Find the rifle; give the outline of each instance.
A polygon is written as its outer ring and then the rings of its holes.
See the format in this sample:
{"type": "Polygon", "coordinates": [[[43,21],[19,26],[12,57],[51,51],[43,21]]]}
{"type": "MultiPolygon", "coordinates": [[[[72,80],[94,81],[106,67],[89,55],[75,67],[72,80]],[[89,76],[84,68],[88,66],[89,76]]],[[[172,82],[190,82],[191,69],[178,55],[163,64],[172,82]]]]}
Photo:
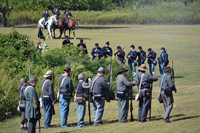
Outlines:
{"type": "Polygon", "coordinates": [[[38,103],[39,107],[39,133],[41,133],[40,128],[40,118],[41,120],[40,116],[41,118],[40,109],[40,101],[38,101],[39,105],[38,103]]]}
{"type": "MultiPolygon", "coordinates": [[[[132,111],[133,111],[132,100],[132,87],[130,87],[130,100],[131,98],[130,107],[131,119],[132,123],[134,121],[132,111]]],[[[133,81],[133,74],[132,76],[132,83],[133,81]]]]}
{"type": "MultiPolygon", "coordinates": [[[[68,53],[69,61],[69,67],[71,68],[70,55],[69,51],[68,53]]],[[[70,72],[70,79],[71,77],[71,70],[70,72]]]]}
{"type": "Polygon", "coordinates": [[[151,93],[150,102],[149,115],[149,122],[151,119],[151,109],[152,97],[152,90],[153,82],[152,82],[150,87],[151,93]]]}
{"type": "Polygon", "coordinates": [[[172,71],[171,69],[172,80],[174,83],[175,84],[174,71],[173,64],[173,60],[172,63],[172,71]]]}
{"type": "MultiPolygon", "coordinates": [[[[55,80],[54,69],[53,72],[53,84],[54,92],[56,92],[55,87],[55,80]]],[[[55,111],[54,106],[53,104],[52,111],[52,115],[55,115],[55,111]]]]}
{"type": "Polygon", "coordinates": [[[29,63],[29,80],[32,76],[30,64],[29,63]]]}
{"type": "Polygon", "coordinates": [[[91,126],[91,120],[90,107],[90,89],[88,89],[88,106],[89,118],[89,123],[91,126]]]}
{"type": "MultiPolygon", "coordinates": [[[[111,89],[112,85],[112,57],[109,58],[111,58],[110,63],[110,67],[109,71],[108,82],[110,82],[110,88],[109,89],[111,89]]],[[[110,102],[109,91],[108,89],[107,91],[107,102],[110,102]]]]}

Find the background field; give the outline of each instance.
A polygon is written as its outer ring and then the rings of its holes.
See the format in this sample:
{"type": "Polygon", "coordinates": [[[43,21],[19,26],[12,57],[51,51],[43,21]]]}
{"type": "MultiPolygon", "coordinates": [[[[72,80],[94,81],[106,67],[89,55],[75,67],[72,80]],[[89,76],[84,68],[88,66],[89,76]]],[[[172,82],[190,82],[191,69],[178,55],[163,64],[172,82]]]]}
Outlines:
{"type": "MultiPolygon", "coordinates": [[[[117,122],[118,114],[118,108],[117,101],[111,101],[111,103],[106,103],[103,119],[105,125],[101,127],[88,126],[80,129],[76,127],[77,118],[76,111],[74,114],[75,103],[71,103],[69,116],[68,118],[68,122],[71,127],[65,129],[59,128],[60,124],[59,103],[55,105],[57,115],[53,116],[52,124],[55,127],[51,129],[42,129],[42,133],[45,132],[118,132],[199,132],[200,130],[199,122],[200,110],[199,104],[200,96],[199,70],[200,68],[199,64],[200,60],[200,29],[199,25],[172,25],[174,26],[168,25],[147,25],[143,26],[137,25],[116,25],[112,26],[108,25],[102,26],[88,26],[82,25],[76,32],[77,40],[71,39],[69,40],[75,44],[79,43],[79,39],[83,38],[88,48],[89,54],[97,41],[102,48],[106,41],[110,41],[110,45],[115,52],[118,45],[125,47],[126,54],[128,53],[130,45],[133,44],[137,47],[141,45],[145,51],[150,47],[156,52],[158,57],[160,54],[160,47],[164,46],[169,54],[170,66],[173,59],[174,63],[176,85],[178,92],[174,96],[175,101],[171,116],[172,123],[167,124],[162,121],[163,112],[163,108],[162,104],[158,104],[157,97],[159,93],[158,82],[154,83],[152,106],[152,122],[140,123],[136,122],[137,116],[137,109],[138,103],[133,101],[134,114],[135,122],[129,122],[125,124],[120,124],[117,122]]],[[[0,132],[20,132],[20,116],[16,116],[0,122],[0,132]]],[[[26,33],[35,44],[38,42],[37,35],[37,30],[35,25],[31,25],[29,26],[16,26],[15,29],[19,32],[24,34],[26,33]]],[[[62,39],[47,39],[46,41],[49,45],[50,49],[53,49],[57,47],[61,47],[62,39]]],[[[13,28],[0,28],[0,34],[9,33],[13,28]]],[[[160,76],[157,65],[155,71],[158,76],[160,76]]],[[[88,110],[84,121],[88,122],[88,110]]],[[[43,126],[43,116],[40,124],[43,126]]],[[[44,31],[45,36],[48,31],[44,31]]],[[[58,29],[56,35],[58,38],[58,29]]],[[[135,91],[136,87],[134,87],[135,91]]],[[[41,110],[42,114],[43,110],[41,110]]]]}

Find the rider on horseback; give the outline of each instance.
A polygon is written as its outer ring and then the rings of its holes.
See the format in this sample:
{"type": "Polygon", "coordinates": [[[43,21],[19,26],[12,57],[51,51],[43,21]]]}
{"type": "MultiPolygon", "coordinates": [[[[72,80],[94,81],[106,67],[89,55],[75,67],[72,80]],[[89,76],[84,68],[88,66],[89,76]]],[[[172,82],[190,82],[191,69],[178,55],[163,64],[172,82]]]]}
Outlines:
{"type": "Polygon", "coordinates": [[[57,7],[56,10],[54,13],[54,15],[56,15],[57,22],[58,20],[59,19],[61,15],[57,7]]]}
{"type": "Polygon", "coordinates": [[[50,16],[49,17],[48,10],[46,10],[42,17],[43,17],[44,21],[43,22],[43,29],[45,29],[46,24],[45,24],[50,16]]]}
{"type": "Polygon", "coordinates": [[[68,28],[69,20],[72,19],[72,15],[69,11],[68,8],[64,13],[64,15],[67,14],[67,19],[65,23],[66,25],[65,26],[65,30],[69,29],[68,28]]]}

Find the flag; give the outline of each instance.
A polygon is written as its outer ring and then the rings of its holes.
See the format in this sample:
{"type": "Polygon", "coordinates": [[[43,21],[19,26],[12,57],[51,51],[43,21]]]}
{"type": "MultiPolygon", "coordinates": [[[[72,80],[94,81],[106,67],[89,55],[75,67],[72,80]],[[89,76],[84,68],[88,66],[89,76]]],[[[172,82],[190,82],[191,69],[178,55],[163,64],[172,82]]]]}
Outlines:
{"type": "Polygon", "coordinates": [[[45,42],[45,38],[42,32],[41,28],[39,28],[38,37],[39,38],[44,40],[45,42]]]}

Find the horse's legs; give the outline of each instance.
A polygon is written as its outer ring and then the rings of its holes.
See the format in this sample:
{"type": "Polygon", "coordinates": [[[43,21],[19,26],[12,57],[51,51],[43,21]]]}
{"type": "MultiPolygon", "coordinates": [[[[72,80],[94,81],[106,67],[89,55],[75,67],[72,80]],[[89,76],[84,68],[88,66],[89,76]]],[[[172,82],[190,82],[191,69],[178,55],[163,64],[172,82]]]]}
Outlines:
{"type": "Polygon", "coordinates": [[[75,34],[75,30],[73,30],[74,39],[76,39],[75,34]]]}
{"type": "Polygon", "coordinates": [[[71,29],[69,29],[69,40],[70,38],[70,33],[71,29]]]}
{"type": "Polygon", "coordinates": [[[60,34],[59,38],[62,39],[63,28],[62,30],[60,27],[60,34]]]}
{"type": "MultiPolygon", "coordinates": [[[[52,40],[53,38],[52,37],[51,30],[51,26],[49,26],[47,27],[48,31],[48,35],[49,33],[52,40]]],[[[48,39],[48,36],[47,37],[48,39]]]]}
{"type": "Polygon", "coordinates": [[[64,38],[66,35],[66,30],[64,30],[64,38]]]}
{"type": "Polygon", "coordinates": [[[55,28],[53,29],[54,37],[55,39],[55,28]]]}

